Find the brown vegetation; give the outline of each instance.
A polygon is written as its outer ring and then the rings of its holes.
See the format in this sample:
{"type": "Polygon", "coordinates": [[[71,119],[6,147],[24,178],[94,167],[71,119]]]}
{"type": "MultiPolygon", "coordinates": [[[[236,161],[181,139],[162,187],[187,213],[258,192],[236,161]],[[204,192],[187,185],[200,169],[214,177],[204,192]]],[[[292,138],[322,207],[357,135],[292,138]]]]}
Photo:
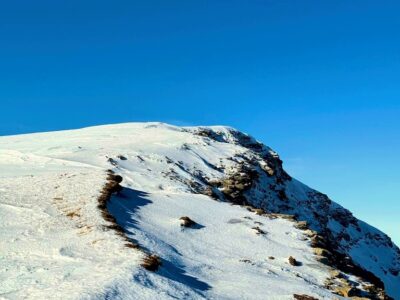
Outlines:
{"type": "Polygon", "coordinates": [[[80,217],[80,211],[81,209],[79,208],[73,211],[68,212],[66,215],[68,218],[72,218],[71,219],[80,217]]]}
{"type": "Polygon", "coordinates": [[[108,212],[107,205],[108,202],[111,198],[112,194],[120,192],[123,188],[120,184],[124,179],[119,175],[115,175],[113,171],[108,170],[107,182],[104,186],[98,199],[98,208],[100,209],[103,219],[109,223],[109,224],[102,226],[106,230],[115,230],[116,234],[122,237],[129,243],[132,242],[126,237],[124,229],[118,224],[116,219],[108,212]]]}
{"type": "Polygon", "coordinates": [[[133,249],[139,249],[139,246],[136,244],[132,242],[128,243],[127,244],[126,242],[125,247],[133,249]]]}
{"type": "Polygon", "coordinates": [[[140,265],[144,268],[149,271],[153,271],[154,272],[158,270],[162,263],[161,259],[156,255],[147,255],[143,260],[142,264],[140,265]]]}
{"type": "MultiPolygon", "coordinates": [[[[108,212],[107,205],[108,202],[111,198],[112,194],[119,193],[123,189],[120,184],[124,179],[119,175],[114,174],[113,170],[107,170],[107,182],[104,186],[98,199],[98,208],[100,209],[103,219],[109,223],[103,227],[106,230],[113,230],[116,234],[120,236],[127,242],[123,245],[128,248],[142,251],[144,254],[144,250],[126,236],[124,229],[118,224],[116,219],[108,212]]],[[[161,263],[161,259],[156,255],[146,254],[141,266],[150,271],[157,271],[161,263]]]]}

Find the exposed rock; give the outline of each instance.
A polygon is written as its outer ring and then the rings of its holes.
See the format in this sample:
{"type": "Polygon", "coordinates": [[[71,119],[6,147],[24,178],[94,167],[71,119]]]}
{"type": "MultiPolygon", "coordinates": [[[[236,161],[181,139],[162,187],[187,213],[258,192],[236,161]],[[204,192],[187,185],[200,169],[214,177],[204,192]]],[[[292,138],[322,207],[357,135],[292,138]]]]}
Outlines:
{"type": "Polygon", "coordinates": [[[316,248],[326,248],[327,244],[325,240],[326,239],[319,235],[316,235],[311,238],[311,244],[310,242],[311,247],[316,248]]]}
{"type": "Polygon", "coordinates": [[[118,165],[117,161],[116,161],[112,158],[108,158],[107,160],[111,165],[116,166],[118,165]]]}
{"type": "Polygon", "coordinates": [[[317,255],[316,260],[319,262],[328,266],[332,265],[331,264],[331,261],[326,257],[318,256],[317,255]]]}
{"type": "Polygon", "coordinates": [[[110,181],[115,181],[113,182],[121,183],[123,181],[123,177],[119,175],[116,175],[112,173],[109,173],[108,177],[106,178],[110,181]]]}
{"type": "Polygon", "coordinates": [[[213,187],[218,188],[222,186],[222,181],[219,179],[212,179],[208,181],[208,184],[213,187]]]}
{"type": "Polygon", "coordinates": [[[295,294],[293,295],[294,299],[299,300],[319,300],[319,299],[308,295],[300,294],[302,295],[298,294],[295,294]]]}
{"type": "Polygon", "coordinates": [[[261,209],[253,209],[253,213],[254,211],[256,215],[261,215],[265,214],[265,211],[261,209]]]}
{"type": "Polygon", "coordinates": [[[196,221],[195,223],[193,220],[186,216],[184,216],[179,219],[180,221],[180,225],[183,227],[191,227],[195,225],[196,225],[196,221]]]}
{"type": "Polygon", "coordinates": [[[339,270],[334,269],[330,271],[330,276],[333,278],[340,278],[342,274],[341,273],[339,270]]]}
{"type": "MultiPolygon", "coordinates": [[[[252,137],[232,129],[219,131],[209,128],[201,128],[196,130],[195,134],[206,138],[200,139],[203,143],[218,142],[236,144],[248,149],[244,151],[238,151],[233,155],[220,160],[217,168],[204,162],[208,167],[221,173],[222,177],[208,179],[182,163],[178,162],[173,164],[186,174],[192,175],[193,180],[189,180],[180,173],[170,173],[171,177],[186,184],[190,187],[192,192],[206,195],[215,199],[230,201],[234,204],[245,205],[248,210],[270,218],[283,218],[294,222],[295,227],[304,231],[304,237],[310,238],[310,245],[315,249],[316,259],[325,264],[349,274],[360,276],[362,280],[371,282],[379,289],[383,289],[383,285],[377,276],[359,267],[350,259],[345,259],[351,249],[358,241],[366,240],[372,244],[395,248],[394,244],[382,234],[369,231],[365,232],[365,239],[355,239],[352,233],[366,230],[351,213],[330,200],[326,195],[311,189],[292,179],[282,168],[282,161],[274,151],[258,142],[252,137]],[[336,222],[342,228],[333,232],[329,227],[330,221],[336,222]],[[302,197],[297,197],[297,189],[303,192],[302,197]],[[229,164],[224,165],[224,159],[229,160],[229,164]]],[[[395,276],[399,274],[400,261],[393,263],[393,267],[382,271],[395,276]]]]}
{"type": "Polygon", "coordinates": [[[199,136],[205,137],[218,142],[227,142],[224,137],[222,133],[219,133],[210,129],[206,128],[199,128],[198,130],[193,133],[199,136]]]}
{"type": "Polygon", "coordinates": [[[296,221],[296,217],[294,215],[284,214],[272,213],[268,215],[271,215],[269,216],[285,219],[291,221],[296,221]]]}
{"type": "Polygon", "coordinates": [[[347,276],[340,271],[336,269],[332,269],[330,272],[330,278],[327,279],[325,285],[329,289],[341,296],[347,297],[351,297],[353,299],[366,299],[387,300],[392,298],[387,296],[382,288],[380,288],[373,284],[369,283],[363,283],[361,289],[356,282],[349,280],[347,276]]]}
{"type": "Polygon", "coordinates": [[[297,229],[304,230],[308,229],[308,225],[307,221],[298,221],[298,223],[297,221],[295,225],[294,225],[297,229]]]}
{"type": "Polygon", "coordinates": [[[329,251],[325,249],[321,248],[314,248],[313,250],[315,255],[316,255],[329,258],[332,257],[332,253],[329,251]]]}
{"type": "Polygon", "coordinates": [[[301,264],[301,263],[297,261],[294,257],[290,256],[288,259],[289,264],[293,266],[300,266],[301,264]]]}
{"type": "Polygon", "coordinates": [[[214,188],[210,186],[207,186],[203,188],[202,187],[201,192],[202,194],[208,196],[213,199],[216,200],[220,199],[219,198],[217,194],[214,190],[214,188]]]}
{"type": "Polygon", "coordinates": [[[257,172],[248,165],[244,164],[240,164],[237,169],[232,172],[230,176],[222,180],[222,187],[221,191],[231,202],[239,204],[246,204],[247,202],[244,192],[251,188],[254,182],[257,177],[257,172]]]}
{"type": "Polygon", "coordinates": [[[266,163],[261,165],[260,165],[262,170],[270,177],[272,177],[275,173],[273,169],[266,163]]]}
{"type": "Polygon", "coordinates": [[[337,287],[333,290],[339,295],[345,297],[351,297],[358,296],[359,294],[356,288],[351,286],[345,285],[347,286],[343,286],[337,287]]]}
{"type": "Polygon", "coordinates": [[[317,235],[318,233],[315,231],[310,229],[306,229],[304,232],[305,235],[311,238],[317,235]]]}
{"type": "Polygon", "coordinates": [[[257,227],[252,227],[253,231],[254,229],[257,235],[262,235],[266,234],[266,232],[262,230],[259,226],[255,226],[257,227]]]}

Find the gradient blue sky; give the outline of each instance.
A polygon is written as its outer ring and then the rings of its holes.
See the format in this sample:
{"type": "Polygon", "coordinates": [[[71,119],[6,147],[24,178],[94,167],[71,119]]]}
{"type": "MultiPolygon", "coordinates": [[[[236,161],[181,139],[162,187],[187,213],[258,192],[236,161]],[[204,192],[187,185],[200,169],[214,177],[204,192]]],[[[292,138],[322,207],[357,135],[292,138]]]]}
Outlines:
{"type": "Polygon", "coordinates": [[[289,172],[311,186],[329,194],[331,198],[353,211],[355,215],[388,233],[399,246],[400,242],[400,200],[398,196],[400,157],[400,1],[255,1],[70,1],[3,1],[0,13],[0,135],[75,128],[98,124],[137,121],[160,121],[183,125],[229,125],[250,133],[279,152],[289,172]]]}

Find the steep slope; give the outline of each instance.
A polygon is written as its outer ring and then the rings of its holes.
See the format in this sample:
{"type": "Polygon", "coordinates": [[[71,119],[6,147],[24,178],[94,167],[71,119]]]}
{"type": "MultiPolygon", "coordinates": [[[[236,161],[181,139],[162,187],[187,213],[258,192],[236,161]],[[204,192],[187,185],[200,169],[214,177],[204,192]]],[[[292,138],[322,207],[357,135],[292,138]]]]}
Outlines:
{"type": "Polygon", "coordinates": [[[321,194],[290,177],[282,168],[282,163],[275,152],[246,135],[228,127],[204,127],[182,128],[159,123],[133,123],[88,128],[79,130],[5,137],[0,138],[0,228],[2,254],[0,277],[0,296],[12,299],[33,295],[48,298],[55,289],[66,298],[163,299],[173,298],[264,299],[293,299],[293,294],[305,294],[324,299],[341,298],[333,293],[350,296],[355,295],[384,298],[383,286],[390,296],[400,299],[400,250],[380,231],[353,217],[351,213],[321,194]],[[123,190],[108,201],[107,210],[114,217],[105,221],[96,203],[106,182],[107,168],[123,177],[123,190]],[[138,267],[146,253],[160,255],[162,266],[155,274],[138,267]],[[193,228],[181,228],[179,217],[188,216],[197,223],[193,228]],[[116,235],[107,224],[112,220],[124,229],[126,237],[116,235]],[[126,248],[127,236],[139,249],[126,248]],[[300,263],[291,265],[288,261],[291,255],[300,263]]]}

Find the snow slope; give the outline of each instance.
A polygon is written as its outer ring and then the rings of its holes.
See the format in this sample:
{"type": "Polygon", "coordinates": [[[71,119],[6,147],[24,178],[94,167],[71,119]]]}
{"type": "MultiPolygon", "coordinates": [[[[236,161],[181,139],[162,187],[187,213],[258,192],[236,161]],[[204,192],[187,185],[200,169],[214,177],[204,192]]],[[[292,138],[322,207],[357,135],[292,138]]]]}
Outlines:
{"type": "Polygon", "coordinates": [[[124,274],[128,276],[133,268],[138,264],[142,256],[140,253],[133,253],[124,247],[122,242],[112,232],[105,232],[100,228],[104,222],[97,208],[97,197],[105,179],[104,173],[101,169],[84,166],[82,164],[65,162],[30,154],[25,154],[15,151],[0,150],[1,171],[0,184],[0,298],[11,299],[75,299],[89,296],[95,292],[101,292],[108,283],[124,274]]]}
{"type": "MultiPolygon", "coordinates": [[[[322,263],[315,254],[309,237],[304,230],[295,228],[296,222],[270,214],[258,215],[240,204],[249,204],[269,212],[295,215],[298,220],[307,220],[311,229],[323,233],[332,248],[351,257],[355,263],[369,270],[382,280],[390,296],[400,300],[399,251],[382,232],[356,219],[347,211],[321,194],[300,183],[286,174],[276,153],[247,136],[229,127],[202,127],[182,128],[160,123],[131,123],[57,132],[0,137],[0,297],[7,299],[267,299],[293,299],[293,294],[305,294],[321,299],[340,299],[325,285],[334,268],[322,263]],[[142,250],[126,248],[124,239],[104,227],[106,223],[97,207],[97,200],[106,181],[106,169],[112,169],[124,178],[122,192],[114,196],[108,204],[108,210],[125,230],[128,237],[140,245],[142,250]],[[163,265],[155,274],[139,267],[144,252],[160,255],[163,265]],[[181,228],[179,219],[186,215],[198,224],[193,228],[181,228]],[[290,255],[300,262],[300,266],[292,266],[287,262],[290,255]]],[[[363,291],[364,281],[347,273],[343,275],[363,291]]]]}

